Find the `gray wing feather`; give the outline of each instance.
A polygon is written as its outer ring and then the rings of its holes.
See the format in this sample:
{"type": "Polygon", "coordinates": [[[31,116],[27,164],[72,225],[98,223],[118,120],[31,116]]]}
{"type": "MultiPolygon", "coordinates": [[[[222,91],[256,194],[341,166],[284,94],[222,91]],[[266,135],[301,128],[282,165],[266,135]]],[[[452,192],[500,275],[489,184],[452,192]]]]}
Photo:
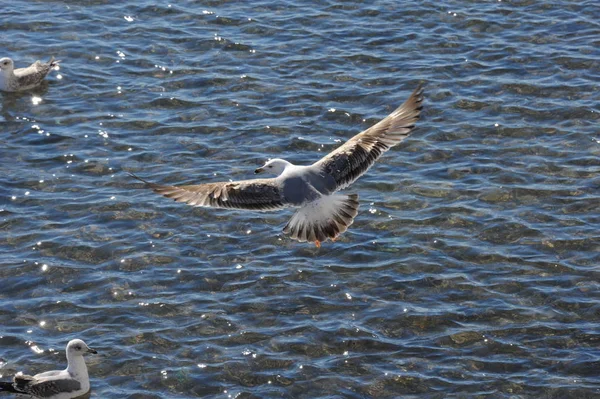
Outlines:
{"type": "Polygon", "coordinates": [[[65,379],[63,380],[54,380],[46,381],[32,385],[29,390],[29,393],[41,398],[48,397],[61,393],[66,392],[74,392],[81,389],[81,385],[78,381],[71,379],[65,379]]]}
{"type": "Polygon", "coordinates": [[[36,381],[35,377],[24,375],[14,376],[14,385],[17,390],[40,398],[49,397],[64,392],[73,392],[81,389],[81,383],[73,379],[67,379],[47,380],[40,382],[36,381]]]}
{"type": "Polygon", "coordinates": [[[29,87],[34,86],[40,83],[58,63],[60,61],[55,61],[54,56],[47,63],[43,63],[39,61],[37,61],[29,67],[15,70],[14,73],[17,78],[18,83],[19,87],[29,87]]]}
{"type": "Polygon", "coordinates": [[[358,134],[314,164],[318,168],[335,179],[338,190],[345,188],[351,184],[369,169],[376,160],[385,152],[408,136],[413,129],[420,116],[423,99],[423,88],[419,85],[405,102],[393,112],[385,118],[370,128],[358,134]]]}
{"type": "Polygon", "coordinates": [[[220,182],[195,185],[170,186],[157,184],[148,182],[130,173],[135,178],[143,182],[155,192],[178,202],[182,202],[192,206],[250,210],[265,211],[282,209],[291,205],[285,199],[281,188],[276,179],[259,179],[231,182],[220,182]]]}

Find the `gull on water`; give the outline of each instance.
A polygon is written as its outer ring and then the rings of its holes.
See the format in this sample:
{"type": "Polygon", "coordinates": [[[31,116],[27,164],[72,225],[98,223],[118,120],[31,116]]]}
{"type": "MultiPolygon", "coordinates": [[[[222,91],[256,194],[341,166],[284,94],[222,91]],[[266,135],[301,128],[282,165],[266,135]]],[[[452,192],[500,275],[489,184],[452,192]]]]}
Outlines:
{"type": "Polygon", "coordinates": [[[85,342],[79,339],[73,339],[67,345],[66,350],[66,354],[68,365],[65,370],[49,371],[31,376],[18,373],[14,376],[13,382],[0,382],[0,393],[4,392],[22,395],[29,398],[60,399],[72,399],[81,397],[90,391],[90,383],[87,369],[83,355],[87,353],[97,353],[96,351],[88,347],[85,342]]]}
{"type": "Polygon", "coordinates": [[[420,116],[423,100],[423,90],[420,85],[403,104],[381,121],[353,137],[345,143],[312,165],[300,166],[278,158],[269,160],[264,166],[256,169],[255,173],[267,172],[278,177],[272,178],[175,186],[161,185],[148,182],[132,174],[157,193],[169,198],[194,206],[262,211],[271,211],[290,207],[299,208],[285,226],[283,232],[299,242],[314,242],[317,247],[328,239],[334,240],[352,224],[358,212],[359,203],[357,194],[342,195],[335,193],[347,187],[367,171],[382,154],[406,138],[413,129],[420,116]]]}
{"type": "Polygon", "coordinates": [[[12,59],[6,57],[0,59],[0,90],[10,92],[12,92],[30,89],[40,84],[49,73],[53,69],[58,66],[60,61],[56,60],[52,57],[48,62],[43,63],[38,60],[27,68],[22,68],[14,69],[14,63],[12,59]]]}

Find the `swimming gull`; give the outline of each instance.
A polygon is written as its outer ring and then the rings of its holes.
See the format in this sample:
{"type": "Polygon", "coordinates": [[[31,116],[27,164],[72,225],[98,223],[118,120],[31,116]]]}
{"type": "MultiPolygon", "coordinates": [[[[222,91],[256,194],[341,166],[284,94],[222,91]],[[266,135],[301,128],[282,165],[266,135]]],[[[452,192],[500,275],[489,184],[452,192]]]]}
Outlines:
{"type": "Polygon", "coordinates": [[[132,174],[157,193],[169,198],[194,206],[263,211],[271,211],[289,207],[299,208],[285,226],[283,232],[299,242],[314,242],[318,248],[323,241],[329,239],[334,240],[350,226],[358,212],[358,194],[341,195],[336,192],[347,187],[367,171],[382,154],[406,138],[413,129],[421,113],[423,98],[423,89],[419,85],[404,103],[380,122],[358,134],[314,164],[305,166],[296,165],[279,158],[269,160],[264,166],[256,169],[255,173],[269,172],[278,177],[272,178],[175,186],[160,185],[148,182],[132,174]]]}
{"type": "Polygon", "coordinates": [[[43,63],[38,60],[27,68],[22,68],[14,69],[14,61],[10,58],[6,57],[0,59],[0,90],[10,92],[12,92],[30,89],[40,84],[49,73],[53,69],[58,66],[60,61],[56,60],[52,57],[48,62],[43,63]]]}
{"type": "Polygon", "coordinates": [[[85,342],[79,339],[73,339],[67,345],[66,350],[66,354],[68,365],[65,370],[49,371],[31,376],[18,373],[14,376],[13,382],[0,382],[0,392],[6,392],[20,394],[32,398],[57,399],[71,399],[80,397],[86,394],[90,391],[90,383],[87,368],[83,356],[86,353],[97,353],[96,351],[88,347],[85,342]]]}

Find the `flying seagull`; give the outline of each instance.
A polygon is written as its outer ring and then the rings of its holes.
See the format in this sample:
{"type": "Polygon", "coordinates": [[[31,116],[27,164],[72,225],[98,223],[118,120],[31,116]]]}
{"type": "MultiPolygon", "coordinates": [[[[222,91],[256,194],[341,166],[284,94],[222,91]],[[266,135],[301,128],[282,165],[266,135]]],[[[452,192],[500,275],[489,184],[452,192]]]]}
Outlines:
{"type": "Polygon", "coordinates": [[[57,399],[71,399],[80,397],[90,391],[90,383],[87,368],[83,356],[86,353],[98,353],[89,347],[81,339],[73,339],[67,345],[66,350],[66,354],[68,365],[65,370],[49,371],[31,376],[18,373],[14,376],[13,382],[0,382],[0,393],[4,392],[20,394],[30,398],[57,399]]]}
{"type": "Polygon", "coordinates": [[[55,60],[53,56],[48,62],[43,63],[38,60],[27,68],[22,68],[14,69],[14,63],[12,59],[6,57],[0,59],[0,90],[10,92],[26,90],[30,89],[40,84],[49,73],[53,69],[58,66],[60,61],[55,60]]]}
{"type": "Polygon", "coordinates": [[[314,242],[317,247],[328,239],[334,240],[350,226],[358,212],[359,203],[357,194],[336,194],[336,192],[347,187],[367,171],[382,154],[406,138],[413,129],[422,109],[423,91],[420,85],[403,104],[380,122],[353,137],[344,144],[313,164],[305,166],[294,165],[287,161],[279,158],[269,160],[265,165],[255,170],[255,174],[267,172],[278,177],[228,182],[219,182],[194,185],[169,186],[150,183],[132,174],[132,176],[143,182],[156,193],[193,206],[263,211],[272,211],[290,207],[299,208],[285,226],[283,232],[299,242],[314,242]]]}

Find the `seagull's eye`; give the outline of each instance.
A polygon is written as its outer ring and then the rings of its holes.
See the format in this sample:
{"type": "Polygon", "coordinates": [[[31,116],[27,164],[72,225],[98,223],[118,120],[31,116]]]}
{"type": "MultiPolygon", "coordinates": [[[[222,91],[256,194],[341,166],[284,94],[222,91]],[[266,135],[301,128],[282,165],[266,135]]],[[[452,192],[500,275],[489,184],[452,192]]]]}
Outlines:
{"type": "Polygon", "coordinates": [[[80,347],[79,345],[74,348],[79,351],[80,349],[81,351],[81,345],[80,347]]]}

